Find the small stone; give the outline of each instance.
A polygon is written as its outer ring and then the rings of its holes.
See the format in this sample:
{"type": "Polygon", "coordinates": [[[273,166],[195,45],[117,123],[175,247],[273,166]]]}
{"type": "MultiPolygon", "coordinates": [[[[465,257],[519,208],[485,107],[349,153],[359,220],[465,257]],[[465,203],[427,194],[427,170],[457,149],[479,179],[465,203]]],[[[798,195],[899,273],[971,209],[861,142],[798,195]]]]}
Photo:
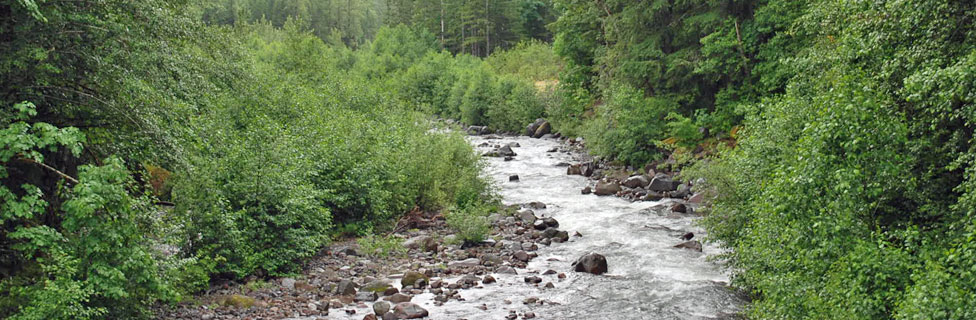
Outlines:
{"type": "Polygon", "coordinates": [[[536,276],[529,276],[524,278],[524,281],[527,283],[535,284],[543,282],[542,281],[542,279],[540,277],[536,276]]]}
{"type": "Polygon", "coordinates": [[[527,312],[523,314],[522,318],[525,319],[532,319],[536,317],[535,313],[533,312],[527,312]]]}
{"type": "Polygon", "coordinates": [[[671,209],[673,212],[682,213],[687,213],[687,207],[683,204],[679,203],[672,206],[671,209]]]}
{"type": "Polygon", "coordinates": [[[587,186],[581,190],[581,194],[586,195],[591,194],[592,192],[592,190],[590,186],[587,186]]]}
{"type": "Polygon", "coordinates": [[[519,176],[517,175],[513,175],[509,176],[509,181],[512,182],[518,182],[519,180],[519,176]]]}
{"type": "Polygon", "coordinates": [[[356,284],[349,280],[341,280],[338,285],[336,293],[339,295],[352,296],[356,294],[356,284]]]}
{"type": "Polygon", "coordinates": [[[528,262],[530,259],[529,255],[526,251],[522,250],[521,250],[514,253],[513,256],[516,260],[524,262],[528,262]]]}
{"type": "Polygon", "coordinates": [[[523,304],[527,304],[526,305],[530,304],[534,304],[538,302],[540,298],[536,297],[529,297],[523,300],[523,304]]]}
{"type": "Polygon", "coordinates": [[[554,284],[551,282],[547,282],[544,286],[544,288],[550,289],[554,288],[554,284]]]}
{"type": "Polygon", "coordinates": [[[694,239],[694,233],[690,232],[688,232],[681,236],[681,239],[684,240],[691,240],[693,237],[694,239]]]}
{"type": "Polygon", "coordinates": [[[362,319],[365,320],[378,320],[376,315],[374,314],[368,314],[362,319]]]}

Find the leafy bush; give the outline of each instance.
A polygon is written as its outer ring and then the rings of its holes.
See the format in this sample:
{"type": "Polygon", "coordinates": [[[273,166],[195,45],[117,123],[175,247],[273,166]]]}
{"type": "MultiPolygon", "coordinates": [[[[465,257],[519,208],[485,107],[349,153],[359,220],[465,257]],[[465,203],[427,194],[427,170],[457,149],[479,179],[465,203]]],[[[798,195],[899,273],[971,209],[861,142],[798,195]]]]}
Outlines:
{"type": "Polygon", "coordinates": [[[487,205],[476,205],[465,207],[451,209],[445,215],[448,226],[456,231],[457,240],[466,243],[477,243],[485,240],[491,230],[491,224],[488,218],[489,211],[487,205]]]}
{"type": "Polygon", "coordinates": [[[4,267],[13,267],[13,273],[0,280],[0,316],[11,319],[80,319],[133,317],[144,312],[143,304],[160,299],[171,299],[176,296],[162,277],[145,237],[147,222],[154,213],[146,199],[133,196],[129,193],[134,184],[122,161],[115,157],[106,159],[103,166],[81,166],[77,180],[58,172],[59,177],[72,185],[52,195],[44,195],[38,186],[9,173],[24,170],[17,162],[24,162],[54,171],[44,163],[46,157],[66,147],[74,157],[80,153],[83,136],[76,128],[57,128],[44,122],[26,123],[37,112],[32,103],[22,103],[15,106],[18,111],[15,120],[0,131],[0,200],[0,218],[4,231],[3,235],[4,267]],[[61,203],[60,208],[49,208],[50,202],[61,203]]]}
{"type": "Polygon", "coordinates": [[[664,98],[650,97],[645,97],[642,92],[625,85],[619,85],[614,87],[605,105],[597,106],[597,116],[586,124],[584,135],[592,151],[598,154],[615,158],[631,165],[639,166],[660,156],[657,150],[658,141],[664,137],[667,129],[664,121],[667,115],[674,111],[678,106],[672,101],[664,98]]]}

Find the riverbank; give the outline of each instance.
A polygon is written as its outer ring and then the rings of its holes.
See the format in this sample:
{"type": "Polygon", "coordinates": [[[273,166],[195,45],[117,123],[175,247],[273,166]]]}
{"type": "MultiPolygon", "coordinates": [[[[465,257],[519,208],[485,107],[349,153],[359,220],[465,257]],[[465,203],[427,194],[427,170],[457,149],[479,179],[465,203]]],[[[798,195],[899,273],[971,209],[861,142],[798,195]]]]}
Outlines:
{"type": "MultiPolygon", "coordinates": [[[[489,154],[503,148],[515,155],[488,159],[487,173],[495,181],[506,208],[488,217],[492,223],[491,239],[473,246],[452,242],[453,233],[439,214],[414,212],[401,220],[392,237],[402,239],[405,253],[370,257],[354,239],[335,244],[309,263],[300,277],[219,285],[189,303],[158,312],[159,319],[313,319],[324,318],[359,319],[382,318],[389,308],[402,303],[400,317],[428,315],[432,319],[484,318],[495,319],[535,318],[550,319],[585,318],[616,310],[629,312],[621,318],[666,318],[672,315],[690,319],[727,317],[736,311],[741,300],[724,286],[728,279],[718,266],[704,259],[719,249],[687,241],[699,230],[693,225],[694,211],[677,212],[671,209],[684,201],[652,201],[645,193],[641,202],[632,196],[647,190],[644,186],[627,187],[628,178],[613,182],[618,171],[583,154],[584,143],[553,137],[535,138],[487,135],[469,138],[480,151],[489,154]],[[574,272],[573,261],[591,251],[608,256],[610,273],[600,276],[574,272]],[[598,187],[592,178],[609,176],[607,183],[621,183],[618,197],[586,195],[581,190],[598,187]],[[573,174],[573,168],[588,168],[588,177],[573,174]]],[[[387,318],[397,318],[392,310],[387,318]]]]}

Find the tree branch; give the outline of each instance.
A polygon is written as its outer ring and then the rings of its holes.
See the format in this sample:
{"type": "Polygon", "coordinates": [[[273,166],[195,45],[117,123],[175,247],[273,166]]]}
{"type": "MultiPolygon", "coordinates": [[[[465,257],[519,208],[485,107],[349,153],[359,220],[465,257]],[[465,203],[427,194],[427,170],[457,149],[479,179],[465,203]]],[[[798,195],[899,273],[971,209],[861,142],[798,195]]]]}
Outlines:
{"type": "Polygon", "coordinates": [[[51,171],[60,176],[64,179],[77,185],[79,182],[78,180],[52,167],[43,163],[30,158],[23,157],[19,157],[18,160],[25,162],[32,163],[50,171],[51,171]]]}

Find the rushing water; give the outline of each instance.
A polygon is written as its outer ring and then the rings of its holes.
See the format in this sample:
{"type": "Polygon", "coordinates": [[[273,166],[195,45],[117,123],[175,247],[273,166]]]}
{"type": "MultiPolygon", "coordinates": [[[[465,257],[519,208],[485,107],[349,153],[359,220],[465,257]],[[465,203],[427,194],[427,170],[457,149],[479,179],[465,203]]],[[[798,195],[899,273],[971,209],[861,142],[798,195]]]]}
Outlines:
{"type": "Polygon", "coordinates": [[[694,225],[694,217],[669,214],[667,200],[660,202],[631,202],[622,198],[582,195],[580,191],[589,183],[585,177],[566,175],[566,168],[557,163],[576,161],[571,154],[546,151],[561,145],[558,141],[517,137],[486,140],[482,137],[470,137],[471,144],[478,145],[486,141],[493,145],[517,142],[522,146],[513,149],[518,154],[513,161],[505,161],[501,158],[489,158],[487,172],[496,182],[505,204],[514,204],[538,201],[546,203],[547,209],[535,210],[537,216],[555,217],[563,230],[582,233],[583,237],[571,237],[569,242],[540,247],[526,269],[518,269],[519,275],[494,274],[499,283],[460,291],[465,301],[452,301],[438,307],[431,303],[433,295],[428,293],[415,297],[414,301],[429,310],[432,319],[504,319],[512,309],[520,315],[528,311],[535,313],[538,319],[709,319],[722,318],[739,310],[743,302],[737,294],[726,287],[728,276],[719,264],[707,259],[708,255],[721,253],[717,247],[706,245],[703,253],[672,247],[683,241],[677,237],[687,231],[695,232],[697,239],[703,231],[694,225]],[[602,276],[572,272],[571,262],[589,251],[607,256],[609,272],[602,276]],[[523,283],[523,278],[528,275],[537,275],[556,286],[552,290],[523,283]],[[548,302],[542,305],[522,303],[527,297],[537,297],[548,302]],[[541,275],[548,269],[566,273],[567,279],[557,279],[557,275],[541,275]],[[509,182],[508,176],[518,174],[521,181],[509,182]]]}

